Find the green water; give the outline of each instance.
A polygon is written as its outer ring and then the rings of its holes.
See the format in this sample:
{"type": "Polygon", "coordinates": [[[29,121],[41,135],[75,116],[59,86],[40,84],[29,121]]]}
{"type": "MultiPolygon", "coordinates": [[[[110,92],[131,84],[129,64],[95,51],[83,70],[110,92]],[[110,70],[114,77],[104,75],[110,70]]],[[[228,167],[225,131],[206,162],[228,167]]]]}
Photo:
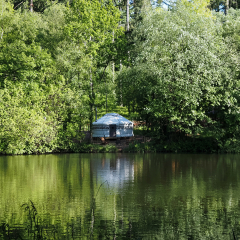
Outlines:
{"type": "Polygon", "coordinates": [[[240,155],[210,155],[188,154],[64,154],[60,155],[20,156],[0,156],[0,239],[235,239],[240,239],[240,155]]]}

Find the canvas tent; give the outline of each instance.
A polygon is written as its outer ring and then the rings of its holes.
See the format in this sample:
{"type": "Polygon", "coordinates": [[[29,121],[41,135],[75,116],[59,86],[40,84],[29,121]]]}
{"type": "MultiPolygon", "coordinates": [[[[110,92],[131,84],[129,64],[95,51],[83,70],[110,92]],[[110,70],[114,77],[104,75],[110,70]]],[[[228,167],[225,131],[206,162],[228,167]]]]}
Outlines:
{"type": "Polygon", "coordinates": [[[106,114],[102,117],[97,120],[98,121],[93,122],[92,131],[92,137],[99,137],[112,138],[129,137],[133,136],[133,123],[122,116],[116,113],[109,113],[107,114],[106,114]]]}

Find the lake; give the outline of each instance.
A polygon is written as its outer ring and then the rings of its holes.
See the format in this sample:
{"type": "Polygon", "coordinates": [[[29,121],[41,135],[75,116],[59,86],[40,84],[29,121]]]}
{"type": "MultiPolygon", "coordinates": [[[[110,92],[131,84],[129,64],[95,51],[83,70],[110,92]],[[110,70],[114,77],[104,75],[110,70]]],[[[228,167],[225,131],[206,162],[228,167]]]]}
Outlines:
{"type": "Polygon", "coordinates": [[[0,156],[0,239],[6,239],[225,239],[240,239],[240,154],[219,155],[215,154],[133,154],[108,153],[110,154],[67,154],[23,156],[0,156]]]}

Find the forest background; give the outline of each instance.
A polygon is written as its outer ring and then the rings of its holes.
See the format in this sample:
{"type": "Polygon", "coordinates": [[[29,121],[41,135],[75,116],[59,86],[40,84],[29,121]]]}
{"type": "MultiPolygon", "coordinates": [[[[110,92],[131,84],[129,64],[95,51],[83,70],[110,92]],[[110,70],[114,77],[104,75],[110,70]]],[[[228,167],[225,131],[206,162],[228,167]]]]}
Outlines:
{"type": "Polygon", "coordinates": [[[145,123],[138,131],[152,139],[150,143],[141,144],[135,143],[129,146],[129,151],[214,152],[240,152],[240,88],[239,64],[240,50],[240,1],[223,2],[218,0],[210,2],[204,0],[164,2],[151,2],[147,0],[91,0],[54,1],[46,0],[27,1],[15,0],[0,0],[0,154],[23,154],[61,152],[91,152],[91,144],[84,143],[84,130],[91,130],[91,124],[95,119],[96,108],[100,118],[107,112],[116,112],[132,120],[141,121],[145,123]]]}

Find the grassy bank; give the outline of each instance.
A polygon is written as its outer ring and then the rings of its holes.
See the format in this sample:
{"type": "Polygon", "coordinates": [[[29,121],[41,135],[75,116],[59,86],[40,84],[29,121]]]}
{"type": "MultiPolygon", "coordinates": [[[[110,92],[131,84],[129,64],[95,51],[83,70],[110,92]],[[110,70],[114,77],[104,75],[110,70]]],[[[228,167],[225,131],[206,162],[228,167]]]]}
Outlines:
{"type": "Polygon", "coordinates": [[[122,152],[130,153],[132,152],[143,153],[158,152],[181,153],[240,153],[240,139],[234,138],[222,139],[218,139],[215,137],[210,135],[186,136],[185,135],[181,136],[172,135],[167,138],[162,138],[158,136],[152,132],[150,133],[144,130],[136,129],[134,132],[134,137],[130,139],[121,139],[118,143],[113,140],[109,140],[104,144],[97,142],[91,143],[90,138],[80,141],[75,139],[66,141],[62,144],[56,148],[50,150],[46,149],[41,150],[41,148],[30,151],[28,151],[24,148],[20,151],[12,152],[10,153],[2,152],[2,154],[12,155],[25,154],[33,154],[56,153],[99,153],[122,152]]]}

